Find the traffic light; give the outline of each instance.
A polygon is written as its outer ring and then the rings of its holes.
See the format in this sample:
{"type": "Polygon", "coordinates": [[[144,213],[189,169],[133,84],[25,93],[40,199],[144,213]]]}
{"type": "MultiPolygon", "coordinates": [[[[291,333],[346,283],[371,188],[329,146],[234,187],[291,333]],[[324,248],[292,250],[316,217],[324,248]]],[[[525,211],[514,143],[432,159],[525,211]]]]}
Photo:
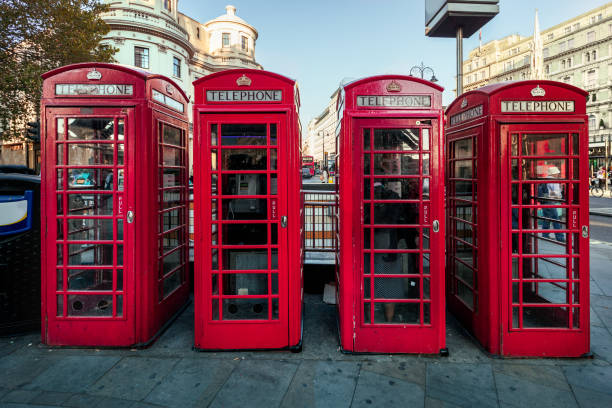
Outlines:
{"type": "Polygon", "coordinates": [[[27,123],[27,127],[26,138],[36,143],[40,143],[40,122],[38,121],[32,121],[34,122],[29,122],[27,123]]]}

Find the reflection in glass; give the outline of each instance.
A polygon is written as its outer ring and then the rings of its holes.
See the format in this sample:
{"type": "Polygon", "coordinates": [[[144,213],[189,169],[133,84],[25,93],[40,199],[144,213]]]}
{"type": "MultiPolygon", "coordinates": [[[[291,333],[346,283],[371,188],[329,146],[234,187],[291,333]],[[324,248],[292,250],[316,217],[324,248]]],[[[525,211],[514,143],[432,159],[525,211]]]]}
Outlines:
{"type": "Polygon", "coordinates": [[[419,128],[410,128],[408,129],[374,129],[374,150],[400,150],[404,151],[411,150],[419,150],[419,128]]]}
{"type": "Polygon", "coordinates": [[[267,178],[266,174],[222,174],[222,186],[224,195],[267,195],[267,178]]]}
{"type": "Polygon", "coordinates": [[[453,171],[454,169],[453,177],[458,178],[464,178],[469,179],[473,178],[472,164],[473,160],[459,160],[454,162],[453,171]]]}
{"type": "Polygon", "coordinates": [[[125,139],[125,131],[124,120],[122,119],[118,119],[117,124],[117,140],[122,141],[125,139]]]}
{"type": "Polygon", "coordinates": [[[267,149],[224,149],[221,154],[222,170],[238,170],[242,171],[255,170],[267,170],[267,149]]]}
{"type": "Polygon", "coordinates": [[[162,209],[165,209],[179,206],[183,204],[181,198],[181,189],[174,189],[172,190],[164,190],[162,193],[162,209]]]}
{"type": "Polygon", "coordinates": [[[260,274],[250,273],[248,274],[223,274],[223,295],[238,295],[242,296],[251,295],[268,295],[268,274],[260,274]]]}
{"type": "Polygon", "coordinates": [[[184,181],[182,175],[182,170],[173,168],[163,168],[162,179],[162,187],[175,187],[183,185],[184,181]]]}
{"type": "Polygon", "coordinates": [[[58,165],[62,165],[64,162],[64,144],[58,144],[56,149],[57,151],[56,152],[57,156],[56,157],[56,161],[58,165]]]}
{"type": "Polygon", "coordinates": [[[245,145],[266,145],[267,143],[266,124],[221,124],[221,144],[226,146],[245,145]]]}
{"type": "Polygon", "coordinates": [[[114,122],[113,118],[68,118],[68,140],[113,140],[114,136],[114,122]]]}
{"type": "Polygon", "coordinates": [[[453,143],[453,148],[454,158],[466,158],[474,156],[473,145],[473,138],[468,138],[466,139],[458,140],[453,143]]]}
{"type": "Polygon", "coordinates": [[[163,146],[162,149],[163,158],[162,163],[166,166],[182,166],[182,150],[176,148],[163,146]]]}
{"type": "Polygon", "coordinates": [[[365,151],[369,151],[370,149],[371,140],[370,133],[370,129],[363,129],[363,150],[365,151]]]}
{"type": "Polygon", "coordinates": [[[183,224],[183,211],[181,208],[165,212],[162,215],[162,233],[172,229],[177,227],[183,224]]]}
{"type": "Polygon", "coordinates": [[[103,168],[72,168],[67,170],[69,175],[68,182],[68,189],[99,190],[113,190],[113,169],[103,168]]]}
{"type": "Polygon", "coordinates": [[[165,256],[162,261],[161,275],[164,276],[166,275],[179,266],[183,263],[183,250],[177,250],[165,256]]]}
{"type": "Polygon", "coordinates": [[[528,279],[569,279],[567,267],[568,265],[568,258],[546,257],[539,258],[523,257],[521,259],[523,266],[523,278],[528,279]]]}
{"type": "Polygon", "coordinates": [[[113,194],[68,194],[68,215],[87,215],[91,216],[104,215],[113,215],[113,194]]]}
{"type": "Polygon", "coordinates": [[[180,286],[182,282],[181,275],[181,270],[178,270],[168,277],[164,279],[163,284],[163,298],[165,298],[169,295],[180,286]]]}
{"type": "Polygon", "coordinates": [[[422,150],[426,150],[425,151],[429,150],[430,142],[430,129],[428,128],[424,128],[421,130],[422,134],[422,146],[423,144],[422,150]]]}
{"type": "Polygon", "coordinates": [[[56,131],[57,133],[56,140],[62,140],[64,139],[65,131],[64,122],[64,118],[56,118],[56,131]]]}
{"type": "Polygon", "coordinates": [[[166,253],[176,248],[184,243],[184,234],[182,229],[178,229],[171,232],[164,234],[161,239],[161,243],[162,253],[166,253]]]}
{"type": "Polygon", "coordinates": [[[544,160],[540,159],[522,159],[521,163],[522,177],[525,180],[559,179],[566,179],[567,177],[568,164],[566,159],[548,159],[544,160]]]}
{"type": "Polygon", "coordinates": [[[523,307],[523,327],[528,328],[569,328],[569,316],[567,308],[563,307],[523,307]]]}
{"type": "Polygon", "coordinates": [[[565,155],[569,153],[568,151],[567,134],[524,134],[522,137],[522,156],[546,156],[565,155]]]}
{"type": "Polygon", "coordinates": [[[270,170],[278,170],[277,155],[277,150],[275,149],[270,149],[270,170]]]}
{"type": "Polygon", "coordinates": [[[273,123],[271,124],[270,125],[270,144],[272,145],[276,145],[277,143],[277,124],[273,123]]]}
{"type": "Polygon", "coordinates": [[[216,146],[217,144],[217,139],[218,125],[216,124],[211,124],[211,144],[212,146],[216,146]]]}
{"type": "Polygon", "coordinates": [[[425,175],[429,175],[430,173],[430,158],[429,160],[430,155],[428,154],[422,154],[422,162],[423,160],[422,167],[423,165],[422,174],[425,175]]]}

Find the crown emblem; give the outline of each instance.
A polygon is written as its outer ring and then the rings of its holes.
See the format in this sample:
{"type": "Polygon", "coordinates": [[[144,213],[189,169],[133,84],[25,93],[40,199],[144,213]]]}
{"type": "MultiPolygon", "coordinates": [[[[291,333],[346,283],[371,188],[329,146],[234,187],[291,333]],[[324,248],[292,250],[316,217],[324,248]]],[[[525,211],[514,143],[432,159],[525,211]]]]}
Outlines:
{"type": "Polygon", "coordinates": [[[463,108],[467,107],[468,104],[467,99],[468,98],[463,98],[462,102],[461,103],[460,107],[463,108]]]}
{"type": "Polygon", "coordinates": [[[252,80],[244,74],[236,80],[237,85],[240,86],[250,86],[252,82],[252,80]]]}
{"type": "Polygon", "coordinates": [[[165,88],[167,93],[171,95],[173,92],[173,88],[170,84],[166,84],[166,87],[165,88]]]}
{"type": "Polygon", "coordinates": [[[537,87],[532,89],[531,91],[531,95],[535,97],[541,97],[545,96],[546,93],[545,90],[538,85],[537,87]]]}
{"type": "Polygon", "coordinates": [[[401,89],[401,87],[399,83],[393,80],[388,84],[386,88],[388,92],[399,92],[401,89]]]}
{"type": "Polygon", "coordinates": [[[87,79],[92,80],[99,80],[102,78],[102,74],[94,68],[93,70],[89,71],[87,75],[87,79]]]}

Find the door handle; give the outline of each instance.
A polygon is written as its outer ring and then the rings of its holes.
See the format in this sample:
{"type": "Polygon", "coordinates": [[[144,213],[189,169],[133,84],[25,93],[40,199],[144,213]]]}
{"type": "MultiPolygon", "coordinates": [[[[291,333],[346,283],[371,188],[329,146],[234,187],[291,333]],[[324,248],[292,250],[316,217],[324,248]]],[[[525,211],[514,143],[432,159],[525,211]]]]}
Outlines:
{"type": "Polygon", "coordinates": [[[281,216],[281,226],[282,228],[286,228],[287,226],[287,220],[288,222],[287,216],[281,216]]]}
{"type": "Polygon", "coordinates": [[[434,220],[432,224],[433,228],[433,232],[436,232],[436,234],[439,230],[439,222],[438,220],[434,220]]]}
{"type": "Polygon", "coordinates": [[[127,223],[132,224],[134,220],[134,214],[131,210],[127,212],[127,223]]]}

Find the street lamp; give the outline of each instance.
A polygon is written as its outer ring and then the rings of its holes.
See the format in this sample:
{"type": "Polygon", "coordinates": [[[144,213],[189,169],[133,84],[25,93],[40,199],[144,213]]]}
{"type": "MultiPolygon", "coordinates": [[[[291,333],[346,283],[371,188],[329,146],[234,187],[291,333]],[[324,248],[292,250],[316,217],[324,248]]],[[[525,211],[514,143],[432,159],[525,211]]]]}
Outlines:
{"type": "Polygon", "coordinates": [[[321,138],[322,136],[322,147],[323,149],[322,154],[322,158],[323,162],[322,171],[326,169],[327,169],[327,159],[325,149],[325,137],[327,133],[328,132],[319,131],[318,133],[321,138]]]}
{"type": "Polygon", "coordinates": [[[437,82],[438,80],[435,76],[435,74],[432,68],[428,66],[425,66],[423,62],[421,62],[420,66],[413,66],[410,70],[410,75],[413,76],[417,76],[412,73],[414,72],[418,72],[418,76],[420,76],[423,80],[424,78],[425,71],[429,71],[431,72],[431,76],[430,81],[433,82],[437,82]]]}

